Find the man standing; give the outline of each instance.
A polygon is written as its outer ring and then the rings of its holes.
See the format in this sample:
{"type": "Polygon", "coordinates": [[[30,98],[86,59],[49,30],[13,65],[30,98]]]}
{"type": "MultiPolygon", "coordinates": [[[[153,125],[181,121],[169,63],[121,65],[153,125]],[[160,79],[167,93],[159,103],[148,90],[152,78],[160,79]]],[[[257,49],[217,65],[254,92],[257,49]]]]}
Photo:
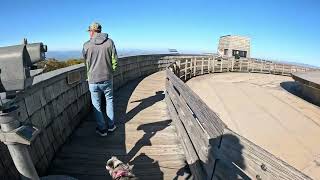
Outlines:
{"type": "Polygon", "coordinates": [[[90,40],[83,44],[83,55],[86,61],[88,81],[90,90],[92,103],[94,107],[94,113],[97,124],[96,132],[101,136],[106,136],[108,132],[113,132],[116,128],[114,121],[113,96],[113,74],[117,66],[117,54],[116,49],[114,43],[112,39],[108,38],[108,34],[104,33],[101,33],[102,28],[99,23],[94,22],[89,26],[90,40]],[[106,101],[107,126],[102,110],[102,106],[101,101],[102,95],[106,101]]]}

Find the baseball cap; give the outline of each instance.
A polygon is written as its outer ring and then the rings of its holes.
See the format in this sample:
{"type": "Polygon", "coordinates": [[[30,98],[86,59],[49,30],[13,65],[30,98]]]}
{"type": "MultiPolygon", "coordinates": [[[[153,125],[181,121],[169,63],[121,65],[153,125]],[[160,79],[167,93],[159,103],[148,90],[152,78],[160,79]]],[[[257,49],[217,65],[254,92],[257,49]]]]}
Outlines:
{"type": "Polygon", "coordinates": [[[101,31],[102,27],[98,22],[94,22],[89,26],[88,31],[101,31]]]}

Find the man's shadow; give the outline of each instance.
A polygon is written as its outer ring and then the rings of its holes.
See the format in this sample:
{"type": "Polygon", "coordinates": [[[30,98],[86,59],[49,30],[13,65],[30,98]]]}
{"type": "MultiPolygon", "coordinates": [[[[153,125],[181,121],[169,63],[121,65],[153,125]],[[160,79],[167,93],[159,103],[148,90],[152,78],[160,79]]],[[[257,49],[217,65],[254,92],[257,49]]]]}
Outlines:
{"type": "Polygon", "coordinates": [[[135,145],[129,152],[127,155],[127,161],[130,161],[139,151],[142,147],[147,146],[152,146],[151,139],[152,137],[156,135],[156,133],[165,129],[169,126],[171,125],[172,120],[166,120],[162,121],[144,124],[138,126],[137,130],[141,130],[145,132],[144,133],[143,137],[138,140],[135,145]]]}

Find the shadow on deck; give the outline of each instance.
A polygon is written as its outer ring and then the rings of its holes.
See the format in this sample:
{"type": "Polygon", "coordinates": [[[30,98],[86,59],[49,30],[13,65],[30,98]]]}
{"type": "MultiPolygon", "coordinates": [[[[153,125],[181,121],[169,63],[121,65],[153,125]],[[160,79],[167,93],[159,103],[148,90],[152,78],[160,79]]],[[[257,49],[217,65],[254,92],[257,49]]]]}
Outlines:
{"type": "Polygon", "coordinates": [[[73,133],[69,139],[57,154],[49,169],[48,174],[60,174],[69,175],[81,179],[111,179],[104,167],[106,162],[112,156],[116,156],[124,162],[134,166],[133,171],[140,179],[178,179],[179,176],[189,177],[188,169],[185,162],[185,158],[175,133],[175,129],[171,124],[171,120],[167,114],[166,105],[164,101],[164,72],[159,72],[144,78],[140,78],[129,83],[115,92],[115,110],[117,130],[106,137],[100,137],[95,134],[96,123],[91,112],[73,133]]]}

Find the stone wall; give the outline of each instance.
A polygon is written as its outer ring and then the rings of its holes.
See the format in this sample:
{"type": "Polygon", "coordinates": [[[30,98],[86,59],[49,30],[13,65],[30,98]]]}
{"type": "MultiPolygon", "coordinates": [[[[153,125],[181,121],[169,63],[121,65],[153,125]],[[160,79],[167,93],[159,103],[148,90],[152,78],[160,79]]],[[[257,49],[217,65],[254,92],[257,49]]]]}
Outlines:
{"type": "MultiPolygon", "coordinates": [[[[86,79],[85,66],[81,64],[57,70],[36,76],[33,80],[33,86],[17,96],[20,114],[19,119],[23,124],[32,124],[42,130],[40,134],[28,148],[32,159],[40,176],[45,175],[47,169],[55,154],[71,134],[76,126],[80,123],[81,119],[90,111],[91,102],[86,79]],[[73,79],[80,75],[80,80],[72,84],[68,84],[68,78],[73,79]]],[[[174,60],[172,56],[160,55],[143,55],[139,56],[124,57],[119,59],[118,67],[114,75],[114,88],[115,90],[124,85],[129,81],[142,76],[146,76],[160,70],[164,70],[168,64],[171,64],[174,60]]],[[[0,142],[0,179],[19,179],[19,175],[12,161],[6,146],[0,142]]]]}
{"type": "MultiPolygon", "coordinates": [[[[90,109],[90,95],[88,91],[88,85],[86,81],[85,68],[83,64],[61,69],[37,76],[33,80],[33,86],[22,93],[18,94],[17,100],[19,107],[19,121],[23,124],[32,124],[41,130],[41,132],[28,148],[32,159],[39,174],[44,175],[48,167],[55,154],[70,135],[75,127],[79,124],[80,120],[85,116],[90,109]],[[69,84],[67,79],[73,75],[77,77],[79,81],[69,84]]],[[[1,160],[0,165],[0,179],[18,179],[19,177],[18,173],[12,161],[6,146],[2,142],[0,145],[1,160]]]]}

